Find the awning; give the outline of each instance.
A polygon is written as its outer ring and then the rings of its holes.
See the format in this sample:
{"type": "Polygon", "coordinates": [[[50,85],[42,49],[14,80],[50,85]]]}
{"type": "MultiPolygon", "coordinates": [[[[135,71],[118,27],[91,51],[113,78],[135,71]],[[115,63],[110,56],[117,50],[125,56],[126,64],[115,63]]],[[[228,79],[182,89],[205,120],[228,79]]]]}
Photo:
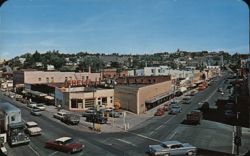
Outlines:
{"type": "Polygon", "coordinates": [[[28,93],[38,96],[42,97],[47,95],[47,94],[37,91],[29,90],[31,89],[29,89],[24,90],[28,93]]]}
{"type": "Polygon", "coordinates": [[[54,100],[54,97],[50,96],[46,95],[48,96],[45,96],[45,99],[54,100]]]}
{"type": "Polygon", "coordinates": [[[170,96],[170,95],[174,93],[172,92],[168,92],[163,94],[162,94],[149,100],[146,100],[145,103],[153,103],[163,98],[170,96]]]}

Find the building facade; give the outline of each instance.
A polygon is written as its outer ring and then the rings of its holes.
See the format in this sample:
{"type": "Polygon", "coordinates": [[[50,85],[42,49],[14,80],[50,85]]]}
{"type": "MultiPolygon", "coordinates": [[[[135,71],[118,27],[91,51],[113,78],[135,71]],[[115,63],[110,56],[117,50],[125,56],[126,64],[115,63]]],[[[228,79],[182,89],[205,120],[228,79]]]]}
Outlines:
{"type": "Polygon", "coordinates": [[[160,95],[165,94],[172,91],[172,85],[171,81],[165,81],[163,82],[149,85],[141,84],[119,85],[115,87],[115,98],[119,100],[121,107],[122,108],[137,114],[139,114],[143,113],[147,111],[146,102],[147,100],[151,100],[158,97],[160,95]]]}
{"type": "Polygon", "coordinates": [[[72,111],[82,111],[87,109],[91,107],[97,107],[97,109],[104,108],[114,108],[114,89],[99,89],[101,88],[96,89],[83,87],[78,87],[74,88],[56,88],[55,93],[55,104],[56,106],[60,105],[65,109],[72,111]]]}
{"type": "Polygon", "coordinates": [[[88,80],[94,82],[99,82],[101,79],[101,73],[96,73],[84,72],[80,73],[72,72],[61,72],[55,71],[51,72],[43,71],[30,71],[21,70],[23,71],[18,71],[14,72],[14,77],[13,79],[14,87],[25,86],[23,85],[27,83],[32,84],[40,84],[59,83],[63,83],[69,80],[81,80],[85,81],[88,80]]]}

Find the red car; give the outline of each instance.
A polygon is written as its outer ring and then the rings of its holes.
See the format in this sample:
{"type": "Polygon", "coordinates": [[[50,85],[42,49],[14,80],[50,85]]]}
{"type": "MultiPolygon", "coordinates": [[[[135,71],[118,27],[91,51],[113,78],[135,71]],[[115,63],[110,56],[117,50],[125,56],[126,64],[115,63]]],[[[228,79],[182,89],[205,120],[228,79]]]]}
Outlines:
{"type": "Polygon", "coordinates": [[[84,147],[84,145],[80,143],[76,142],[70,137],[62,137],[60,138],[59,138],[55,140],[46,142],[45,147],[51,149],[63,152],[69,153],[73,153],[77,152],[82,151],[82,150],[84,147]]]}
{"type": "Polygon", "coordinates": [[[164,108],[158,108],[155,114],[153,115],[157,116],[161,116],[164,115],[165,111],[164,108]]]}

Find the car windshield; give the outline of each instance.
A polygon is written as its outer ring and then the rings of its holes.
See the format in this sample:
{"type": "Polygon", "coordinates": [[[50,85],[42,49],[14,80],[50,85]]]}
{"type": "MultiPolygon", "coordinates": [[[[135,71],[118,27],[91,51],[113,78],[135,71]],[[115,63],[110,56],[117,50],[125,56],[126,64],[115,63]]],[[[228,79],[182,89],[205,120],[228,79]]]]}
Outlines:
{"type": "Polygon", "coordinates": [[[167,145],[162,143],[160,146],[164,148],[168,148],[168,146],[167,145]]]}

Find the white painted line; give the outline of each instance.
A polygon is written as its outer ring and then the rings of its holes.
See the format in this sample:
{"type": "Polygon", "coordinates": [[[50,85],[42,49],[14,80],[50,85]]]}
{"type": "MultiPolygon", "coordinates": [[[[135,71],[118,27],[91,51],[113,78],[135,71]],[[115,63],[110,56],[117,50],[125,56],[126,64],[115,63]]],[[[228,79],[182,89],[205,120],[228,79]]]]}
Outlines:
{"type": "Polygon", "coordinates": [[[171,139],[176,135],[176,132],[175,132],[168,138],[171,139]]]}
{"type": "Polygon", "coordinates": [[[175,116],[172,116],[170,119],[163,123],[165,124],[172,120],[175,116]]]}
{"type": "Polygon", "coordinates": [[[144,135],[138,134],[131,132],[126,132],[134,135],[135,135],[139,137],[140,137],[150,140],[161,143],[161,141],[159,140],[154,139],[144,135]]]}
{"type": "Polygon", "coordinates": [[[27,146],[38,156],[40,156],[40,154],[33,148],[29,145],[27,146]]]}
{"type": "Polygon", "coordinates": [[[152,134],[156,132],[154,131],[153,131],[149,133],[151,137],[152,135],[154,135],[152,134]]]}
{"type": "Polygon", "coordinates": [[[52,156],[56,154],[57,153],[59,152],[57,151],[56,151],[52,153],[48,156],[52,156]]]}
{"type": "Polygon", "coordinates": [[[115,139],[117,140],[124,143],[131,145],[135,147],[136,147],[136,145],[128,141],[121,139],[115,139]]]}
{"type": "Polygon", "coordinates": [[[164,126],[162,125],[161,125],[154,130],[158,130],[162,127],[164,126]]]}
{"type": "Polygon", "coordinates": [[[158,130],[164,126],[164,124],[166,124],[174,118],[176,116],[172,116],[171,118],[166,121],[161,125],[154,130],[158,130]]]}

